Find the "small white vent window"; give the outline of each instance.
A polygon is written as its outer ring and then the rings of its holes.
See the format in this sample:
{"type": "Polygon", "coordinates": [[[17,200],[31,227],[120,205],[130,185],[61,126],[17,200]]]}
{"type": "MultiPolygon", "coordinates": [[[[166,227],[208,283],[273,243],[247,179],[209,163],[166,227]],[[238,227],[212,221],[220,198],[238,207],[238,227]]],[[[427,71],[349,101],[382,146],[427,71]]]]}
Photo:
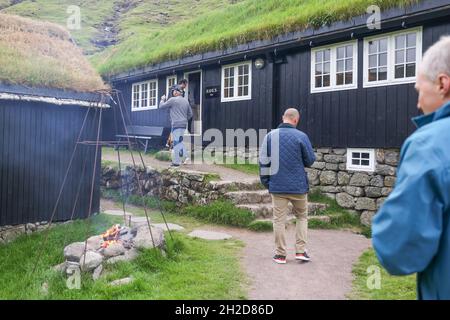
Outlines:
{"type": "Polygon", "coordinates": [[[360,171],[375,172],[375,149],[347,149],[347,170],[354,171],[360,171]]]}

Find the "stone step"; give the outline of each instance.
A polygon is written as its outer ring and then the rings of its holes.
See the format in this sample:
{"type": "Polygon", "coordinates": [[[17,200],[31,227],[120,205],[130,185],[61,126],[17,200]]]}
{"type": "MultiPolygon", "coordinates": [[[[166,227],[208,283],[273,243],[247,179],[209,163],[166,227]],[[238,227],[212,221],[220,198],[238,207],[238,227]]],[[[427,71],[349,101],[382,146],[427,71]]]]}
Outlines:
{"type": "MultiPolygon", "coordinates": [[[[272,218],[272,203],[263,204],[265,203],[261,203],[259,204],[247,204],[237,205],[238,208],[246,209],[250,211],[254,214],[256,218],[272,218]]],[[[308,208],[309,216],[318,216],[319,212],[327,209],[328,205],[319,203],[308,203],[308,208]]],[[[292,211],[292,206],[290,203],[289,206],[292,211]]]]}
{"type": "Polygon", "coordinates": [[[249,204],[270,203],[271,201],[271,196],[267,190],[258,190],[256,191],[239,191],[229,192],[225,194],[225,198],[226,197],[232,201],[235,205],[249,204]]]}

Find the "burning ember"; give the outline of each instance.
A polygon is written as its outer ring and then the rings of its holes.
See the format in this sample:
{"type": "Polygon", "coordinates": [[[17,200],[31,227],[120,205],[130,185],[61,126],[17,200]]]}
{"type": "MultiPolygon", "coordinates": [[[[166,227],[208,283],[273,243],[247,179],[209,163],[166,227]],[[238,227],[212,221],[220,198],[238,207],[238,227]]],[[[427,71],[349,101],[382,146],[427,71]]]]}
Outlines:
{"type": "Polygon", "coordinates": [[[116,225],[111,228],[101,235],[103,240],[101,247],[105,249],[109,247],[111,245],[116,243],[120,243],[120,232],[123,228],[119,225],[116,225]]]}
{"type": "Polygon", "coordinates": [[[126,248],[131,248],[132,244],[132,240],[136,235],[136,230],[130,230],[130,228],[121,226],[117,224],[111,228],[101,235],[103,242],[101,248],[105,249],[114,244],[122,244],[126,248]]]}

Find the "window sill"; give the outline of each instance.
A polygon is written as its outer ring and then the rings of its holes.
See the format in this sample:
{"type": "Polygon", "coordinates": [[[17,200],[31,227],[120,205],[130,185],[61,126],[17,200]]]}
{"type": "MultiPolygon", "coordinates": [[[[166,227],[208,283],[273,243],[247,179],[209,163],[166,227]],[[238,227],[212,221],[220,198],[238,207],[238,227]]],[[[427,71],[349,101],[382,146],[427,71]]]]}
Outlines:
{"type": "Polygon", "coordinates": [[[404,84],[408,84],[415,83],[416,81],[416,77],[412,78],[410,78],[394,81],[373,82],[364,82],[363,87],[364,88],[378,87],[385,86],[399,85],[404,84]]]}
{"type": "Polygon", "coordinates": [[[318,93],[329,92],[340,91],[349,90],[353,90],[358,88],[357,85],[349,85],[347,86],[330,87],[324,88],[312,88],[311,90],[311,94],[318,93]]]}
{"type": "Polygon", "coordinates": [[[247,101],[252,99],[252,97],[250,96],[246,97],[232,98],[223,98],[221,99],[221,103],[233,102],[242,101],[247,101]]]}
{"type": "Polygon", "coordinates": [[[133,112],[146,111],[151,110],[155,110],[159,108],[155,106],[153,107],[137,108],[132,108],[131,111],[133,112]]]}

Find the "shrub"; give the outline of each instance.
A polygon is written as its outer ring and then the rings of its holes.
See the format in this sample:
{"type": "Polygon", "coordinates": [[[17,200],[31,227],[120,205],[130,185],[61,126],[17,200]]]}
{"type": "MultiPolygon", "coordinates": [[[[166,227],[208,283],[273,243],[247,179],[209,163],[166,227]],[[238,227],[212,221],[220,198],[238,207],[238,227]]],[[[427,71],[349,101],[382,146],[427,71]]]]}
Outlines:
{"type": "Polygon", "coordinates": [[[251,223],[250,223],[248,227],[249,230],[257,232],[268,232],[273,231],[273,223],[270,221],[255,221],[251,223]]]}

